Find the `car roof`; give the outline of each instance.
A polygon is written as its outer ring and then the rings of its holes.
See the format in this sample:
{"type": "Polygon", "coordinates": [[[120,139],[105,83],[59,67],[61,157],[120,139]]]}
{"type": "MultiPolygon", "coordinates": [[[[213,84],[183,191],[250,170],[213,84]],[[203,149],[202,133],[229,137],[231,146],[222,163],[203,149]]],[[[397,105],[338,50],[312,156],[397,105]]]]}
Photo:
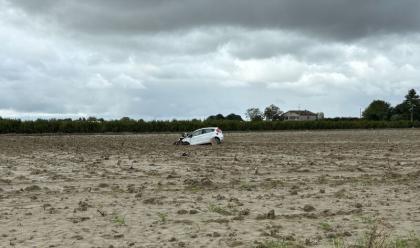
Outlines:
{"type": "Polygon", "coordinates": [[[194,131],[205,129],[216,129],[219,127],[205,127],[203,128],[197,129],[194,131]]]}

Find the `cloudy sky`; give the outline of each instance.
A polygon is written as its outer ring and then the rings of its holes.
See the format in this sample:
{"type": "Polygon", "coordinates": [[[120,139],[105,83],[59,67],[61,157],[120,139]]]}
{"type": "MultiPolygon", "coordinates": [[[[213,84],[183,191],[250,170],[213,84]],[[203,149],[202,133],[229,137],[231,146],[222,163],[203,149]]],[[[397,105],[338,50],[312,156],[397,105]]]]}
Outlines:
{"type": "Polygon", "coordinates": [[[325,113],[327,117],[344,116],[358,116],[361,109],[374,99],[381,99],[397,104],[411,87],[420,90],[420,1],[414,0],[230,0],[0,0],[0,116],[17,118],[97,116],[107,118],[119,118],[125,116],[148,119],[199,118],[218,113],[227,114],[232,113],[243,114],[248,107],[264,107],[273,103],[283,110],[304,109],[325,113]]]}

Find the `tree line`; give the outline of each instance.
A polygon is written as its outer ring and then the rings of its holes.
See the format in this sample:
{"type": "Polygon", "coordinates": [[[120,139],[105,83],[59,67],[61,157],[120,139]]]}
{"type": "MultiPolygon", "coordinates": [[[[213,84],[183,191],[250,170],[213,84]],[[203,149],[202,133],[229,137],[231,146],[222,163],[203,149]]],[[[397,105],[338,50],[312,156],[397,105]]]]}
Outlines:
{"type": "Polygon", "coordinates": [[[420,121],[420,100],[419,96],[415,90],[411,89],[407,94],[402,102],[394,107],[392,107],[390,103],[382,100],[375,100],[369,104],[369,106],[364,110],[362,115],[364,119],[368,120],[381,121],[398,121],[403,120],[416,121],[420,121]]]}
{"type": "Polygon", "coordinates": [[[282,130],[303,130],[326,129],[363,129],[386,128],[399,128],[420,127],[420,104],[419,97],[413,88],[408,93],[402,103],[394,107],[382,100],[375,100],[363,111],[363,119],[355,118],[332,118],[313,121],[281,121],[283,112],[280,108],[274,105],[267,106],[263,112],[256,108],[249,108],[246,112],[246,116],[250,121],[244,121],[241,116],[233,113],[225,116],[221,114],[213,115],[204,120],[200,120],[196,119],[190,120],[152,121],[136,120],[126,117],[116,120],[106,120],[94,117],[74,119],[27,120],[0,118],[0,133],[26,133],[30,134],[49,133],[109,133],[132,132],[136,133],[157,132],[180,132],[191,131],[199,128],[211,126],[217,126],[226,131],[259,131],[282,130]]]}
{"type": "MultiPolygon", "coordinates": [[[[283,120],[283,114],[284,112],[277,106],[273,104],[271,104],[264,109],[264,111],[262,111],[258,108],[254,107],[247,109],[245,113],[246,118],[250,120],[251,121],[279,121],[283,120]]],[[[233,113],[226,116],[224,116],[221,114],[213,115],[208,117],[207,120],[234,120],[243,121],[242,117],[239,115],[233,113]]],[[[323,113],[319,113],[322,115],[323,117],[323,113]]]]}
{"type": "Polygon", "coordinates": [[[226,131],[260,131],[283,130],[304,130],[327,129],[365,129],[388,128],[399,128],[420,127],[420,121],[411,122],[406,120],[394,121],[373,121],[362,119],[329,119],[313,121],[249,121],[227,120],[191,120],[153,121],[135,120],[127,118],[118,120],[88,120],[83,118],[76,120],[67,119],[55,120],[57,119],[45,120],[40,119],[24,121],[16,119],[0,119],[0,133],[23,133],[30,134],[53,133],[115,133],[128,132],[136,133],[159,132],[180,132],[191,131],[199,128],[211,126],[217,126],[226,131]]]}

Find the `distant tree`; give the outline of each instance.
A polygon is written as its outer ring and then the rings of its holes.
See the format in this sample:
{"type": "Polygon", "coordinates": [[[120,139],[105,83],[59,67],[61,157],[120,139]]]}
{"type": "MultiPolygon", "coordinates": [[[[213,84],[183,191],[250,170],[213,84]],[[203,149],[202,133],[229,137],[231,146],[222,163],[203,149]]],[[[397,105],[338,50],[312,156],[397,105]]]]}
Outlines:
{"type": "Polygon", "coordinates": [[[249,108],[248,110],[247,108],[246,114],[245,112],[247,118],[248,118],[252,121],[259,121],[263,120],[263,114],[260,110],[259,108],[249,108]]]}
{"type": "Polygon", "coordinates": [[[408,120],[410,117],[410,112],[409,108],[405,103],[401,103],[394,107],[392,113],[391,120],[408,120]]]}
{"type": "Polygon", "coordinates": [[[207,120],[223,120],[226,118],[221,114],[216,114],[218,115],[213,115],[208,117],[207,120]]]}
{"type": "Polygon", "coordinates": [[[280,120],[283,113],[284,112],[280,110],[280,108],[272,104],[270,106],[266,107],[264,111],[264,115],[265,119],[270,121],[275,120],[280,120]]]}
{"type": "Polygon", "coordinates": [[[397,105],[393,110],[392,117],[393,120],[410,120],[411,118],[411,112],[413,112],[413,119],[416,120],[420,120],[420,98],[416,91],[412,88],[405,97],[405,99],[402,103],[397,105]]]}
{"type": "Polygon", "coordinates": [[[92,121],[90,122],[97,121],[99,120],[95,117],[91,117],[93,116],[89,117],[88,116],[87,121],[92,121]]]}
{"type": "Polygon", "coordinates": [[[128,117],[123,117],[119,120],[122,121],[124,122],[125,121],[130,121],[132,120],[128,117]]]}
{"type": "Polygon", "coordinates": [[[417,95],[417,91],[416,93],[415,89],[411,89],[405,97],[406,99],[406,101],[412,102],[416,101],[415,102],[419,101],[419,95],[417,95]]]}
{"type": "Polygon", "coordinates": [[[224,118],[227,120],[230,120],[243,121],[242,117],[239,115],[232,113],[228,115],[224,118]]]}
{"type": "Polygon", "coordinates": [[[368,120],[389,120],[390,118],[392,109],[390,104],[384,101],[380,100],[375,100],[364,110],[363,114],[363,118],[367,119],[368,120]]]}

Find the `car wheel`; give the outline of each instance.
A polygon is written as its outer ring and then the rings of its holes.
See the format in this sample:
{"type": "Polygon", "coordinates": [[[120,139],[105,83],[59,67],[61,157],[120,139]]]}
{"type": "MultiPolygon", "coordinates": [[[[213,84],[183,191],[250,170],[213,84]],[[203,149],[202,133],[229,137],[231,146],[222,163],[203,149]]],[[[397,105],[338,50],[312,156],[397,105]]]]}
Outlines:
{"type": "Polygon", "coordinates": [[[221,144],[221,140],[217,137],[214,138],[216,144],[221,144]]]}

